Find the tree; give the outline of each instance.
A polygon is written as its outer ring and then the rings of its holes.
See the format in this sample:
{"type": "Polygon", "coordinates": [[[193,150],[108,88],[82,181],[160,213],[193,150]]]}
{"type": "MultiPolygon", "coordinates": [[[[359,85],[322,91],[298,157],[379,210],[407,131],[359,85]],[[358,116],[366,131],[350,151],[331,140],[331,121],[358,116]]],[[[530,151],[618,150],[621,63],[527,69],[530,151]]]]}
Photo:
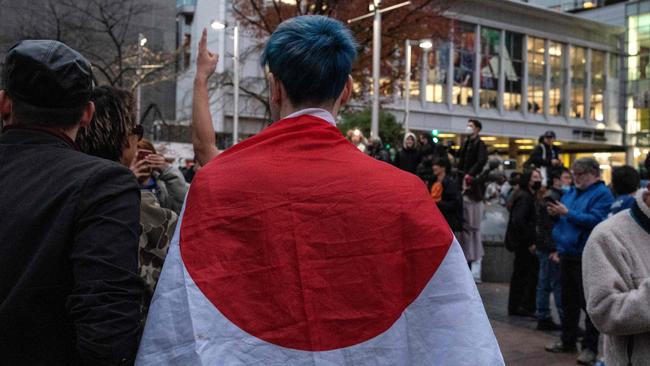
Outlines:
{"type": "MultiPolygon", "coordinates": [[[[393,146],[400,146],[404,132],[402,125],[398,123],[392,114],[382,110],[379,117],[379,135],[383,143],[393,146]]],[[[360,129],[365,136],[370,136],[371,113],[371,109],[365,109],[363,110],[350,111],[342,113],[342,121],[336,125],[345,136],[348,130],[360,129]]]]}
{"type": "MultiPolygon", "coordinates": [[[[441,15],[457,1],[451,0],[413,0],[411,5],[382,14],[382,37],[381,72],[383,80],[381,87],[384,95],[391,95],[396,84],[394,82],[403,76],[403,67],[395,67],[395,61],[402,62],[398,52],[403,46],[405,39],[419,39],[435,37],[447,38],[450,27],[449,20],[441,15]]],[[[331,0],[233,0],[233,10],[241,23],[263,39],[270,35],[281,22],[295,16],[311,14],[325,15],[345,22],[349,19],[368,13],[369,1],[331,0]]],[[[353,77],[359,86],[355,91],[355,97],[366,98],[369,91],[372,57],[372,17],[349,25],[359,44],[359,55],[352,71],[353,77]]],[[[401,2],[404,0],[386,0],[380,6],[384,8],[401,2]]]]}
{"type": "Polygon", "coordinates": [[[144,29],[138,22],[145,15],[159,10],[155,3],[145,0],[34,0],[14,5],[18,27],[15,31],[15,39],[41,38],[54,39],[67,44],[81,53],[92,63],[97,84],[108,84],[134,90],[138,86],[173,79],[177,52],[165,50],[161,48],[138,47],[138,34],[144,29]]]}

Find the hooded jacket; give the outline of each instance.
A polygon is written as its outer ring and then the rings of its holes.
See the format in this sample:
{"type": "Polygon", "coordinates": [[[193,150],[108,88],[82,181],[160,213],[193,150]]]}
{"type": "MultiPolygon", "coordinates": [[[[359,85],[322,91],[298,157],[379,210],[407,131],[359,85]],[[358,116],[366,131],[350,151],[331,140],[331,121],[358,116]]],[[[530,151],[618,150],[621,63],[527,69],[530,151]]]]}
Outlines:
{"type": "Polygon", "coordinates": [[[420,152],[416,149],[415,145],[416,138],[415,134],[411,133],[407,133],[403,140],[403,146],[395,156],[394,165],[400,169],[411,173],[416,174],[418,165],[420,160],[420,152]],[[414,142],[414,145],[410,148],[407,147],[406,142],[409,137],[413,138],[414,142]]]}
{"type": "Polygon", "coordinates": [[[582,255],[585,244],[594,227],[606,218],[609,212],[610,207],[614,200],[612,193],[602,181],[598,181],[583,191],[574,187],[562,197],[561,201],[569,210],[568,214],[560,217],[553,229],[553,239],[556,244],[558,254],[565,257],[570,258],[579,259],[582,255]]]}

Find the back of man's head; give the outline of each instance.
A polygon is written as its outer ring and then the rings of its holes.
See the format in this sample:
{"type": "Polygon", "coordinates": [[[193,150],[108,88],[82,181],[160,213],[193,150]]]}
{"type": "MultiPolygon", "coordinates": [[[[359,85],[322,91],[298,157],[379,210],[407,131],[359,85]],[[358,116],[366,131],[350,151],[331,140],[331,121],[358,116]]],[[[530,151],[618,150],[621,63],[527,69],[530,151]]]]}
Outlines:
{"type": "Polygon", "coordinates": [[[123,150],[126,146],[128,137],[135,125],[134,98],[129,91],[109,86],[99,86],[93,91],[92,100],[95,105],[96,111],[90,125],[79,130],[76,141],[81,151],[87,154],[114,161],[120,161],[123,150]]]}
{"type": "Polygon", "coordinates": [[[303,106],[309,103],[319,104],[330,101],[335,101],[341,93],[348,79],[356,53],[357,44],[351,32],[339,21],[322,16],[299,16],[288,20],[279,25],[268,41],[262,57],[262,66],[267,66],[276,79],[280,81],[286,90],[289,99],[294,106],[303,106]]]}
{"type": "Polygon", "coordinates": [[[612,186],[613,190],[616,195],[621,195],[630,194],[635,192],[639,189],[640,183],[640,176],[636,169],[630,166],[622,166],[614,169],[612,175],[612,186]]]}
{"type": "Polygon", "coordinates": [[[11,119],[13,124],[62,129],[67,129],[73,127],[78,123],[86,108],[93,88],[93,81],[91,65],[82,55],[60,42],[51,40],[26,40],[20,42],[11,48],[6,55],[3,76],[4,91],[11,101],[11,119]]]}

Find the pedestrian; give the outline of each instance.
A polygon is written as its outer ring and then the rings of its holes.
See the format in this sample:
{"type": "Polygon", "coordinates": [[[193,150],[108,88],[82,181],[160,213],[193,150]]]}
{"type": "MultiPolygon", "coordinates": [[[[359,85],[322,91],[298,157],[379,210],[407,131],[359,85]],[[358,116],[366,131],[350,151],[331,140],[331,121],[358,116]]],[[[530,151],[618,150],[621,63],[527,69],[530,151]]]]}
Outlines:
{"type": "Polygon", "coordinates": [[[403,170],[407,171],[413,174],[417,174],[417,167],[420,161],[419,153],[416,147],[416,139],[415,134],[409,132],[405,134],[402,148],[398,152],[395,156],[394,165],[399,168],[403,170]]]}
{"type": "Polygon", "coordinates": [[[487,148],[485,144],[481,139],[479,135],[483,125],[478,120],[470,119],[467,124],[467,129],[470,134],[468,138],[463,143],[459,152],[459,160],[458,169],[462,177],[470,176],[474,178],[480,174],[484,168],[487,162],[487,148]]]}
{"type": "Polygon", "coordinates": [[[585,248],[582,263],[584,287],[588,313],[594,324],[604,335],[604,356],[606,365],[650,365],[650,320],[648,309],[650,302],[650,252],[647,247],[650,242],[650,193],[645,190],[636,196],[635,201],[629,211],[618,213],[597,226],[590,237],[585,248]]]}
{"type": "Polygon", "coordinates": [[[355,146],[361,151],[365,153],[367,149],[368,143],[369,145],[368,140],[364,137],[363,133],[358,129],[354,129],[353,131],[352,129],[352,133],[350,136],[350,142],[355,146]]]}
{"type": "Polygon", "coordinates": [[[535,255],[536,247],[536,237],[534,227],[536,221],[535,206],[535,198],[541,187],[541,174],[536,170],[523,173],[519,184],[520,188],[513,201],[506,232],[505,242],[507,249],[514,252],[513,272],[511,278],[508,305],[508,315],[535,317],[535,298],[537,282],[538,268],[537,259],[535,255]]]}
{"type": "Polygon", "coordinates": [[[554,170],[551,175],[551,184],[546,191],[542,189],[538,191],[535,204],[536,212],[536,253],[539,265],[539,270],[537,282],[536,303],[536,315],[538,320],[537,329],[546,331],[553,330],[561,330],[560,326],[553,321],[550,309],[550,297],[552,293],[560,321],[564,317],[561,300],[560,270],[556,247],[552,237],[552,233],[555,220],[548,212],[548,202],[559,202],[564,193],[562,189],[562,171],[554,170]]]}
{"type": "Polygon", "coordinates": [[[179,215],[188,190],[189,186],[180,170],[167,162],[164,156],[158,154],[153,144],[148,140],[144,138],[138,142],[138,153],[131,166],[132,170],[141,183],[141,188],[148,190],[154,193],[161,207],[170,209],[179,215]]]}
{"type": "Polygon", "coordinates": [[[559,159],[560,149],[554,145],[556,139],[556,135],[554,131],[548,130],[540,138],[539,143],[531,153],[530,157],[524,165],[525,167],[538,169],[542,176],[542,186],[546,187],[549,183],[549,179],[552,171],[557,170],[562,168],[562,163],[559,159]]]}
{"type": "Polygon", "coordinates": [[[508,180],[502,185],[501,190],[501,202],[503,202],[503,205],[509,208],[511,207],[512,199],[519,187],[519,183],[521,175],[521,173],[516,171],[511,173],[508,180]]]}
{"type": "Polygon", "coordinates": [[[484,216],[485,206],[483,199],[482,184],[478,179],[473,180],[469,179],[467,184],[467,188],[463,193],[463,220],[462,233],[460,241],[466,259],[472,271],[475,282],[482,283],[481,274],[481,261],[484,254],[484,250],[481,235],[481,224],[484,216]]]}
{"type": "Polygon", "coordinates": [[[630,166],[615,167],[612,173],[612,189],[616,197],[615,200],[610,209],[610,217],[623,210],[631,208],[635,201],[636,194],[640,186],[640,176],[636,169],[630,166]]]}
{"type": "Polygon", "coordinates": [[[0,93],[0,117],[6,124],[0,139],[0,252],[0,351],[3,365],[108,365],[133,363],[141,331],[143,285],[138,275],[139,197],[137,182],[128,168],[115,162],[87,155],[79,151],[74,141],[78,130],[89,125],[95,109],[90,99],[93,88],[92,66],[82,55],[60,42],[49,40],[25,40],[11,47],[4,60],[3,89],[0,93]]]}
{"type": "MultiPolygon", "coordinates": [[[[96,112],[90,125],[81,129],[77,136],[76,142],[83,153],[118,162],[128,167],[136,158],[138,147],[138,142],[142,140],[143,130],[142,126],[136,124],[135,111],[135,99],[129,91],[109,86],[101,86],[94,89],[91,99],[95,106],[96,112]]],[[[153,192],[145,189],[140,189],[140,224],[143,229],[139,239],[138,262],[139,273],[145,284],[146,288],[144,304],[146,310],[152,298],[178,217],[174,211],[162,207],[153,192]]],[[[146,178],[150,176],[152,168],[143,157],[140,170],[146,178]]]]}
{"type": "Polygon", "coordinates": [[[380,137],[372,137],[366,150],[366,154],[376,159],[387,163],[391,163],[390,156],[388,152],[385,148],[380,137]]]}
{"type": "MultiPolygon", "coordinates": [[[[612,194],[600,177],[600,165],[594,158],[580,158],[573,162],[572,169],[575,186],[561,198],[561,202],[548,204],[549,213],[558,220],[553,229],[553,240],[555,241],[560,262],[560,279],[562,290],[562,306],[564,313],[561,340],[545,347],[547,351],[556,353],[561,352],[575,352],[580,314],[580,309],[585,310],[585,301],[582,280],[582,268],[581,264],[582,254],[585,244],[594,227],[606,218],[614,199],[612,194]]],[[[588,315],[585,315],[585,335],[582,341],[582,348],[577,360],[580,364],[589,364],[595,361],[598,353],[598,331],[593,325],[588,315]]]]}
{"type": "Polygon", "coordinates": [[[433,161],[432,168],[433,175],[436,177],[436,182],[431,184],[429,189],[435,202],[452,230],[458,238],[462,234],[463,210],[462,206],[463,202],[461,193],[455,180],[451,174],[451,163],[446,159],[440,157],[433,161]]]}
{"type": "MultiPolygon", "coordinates": [[[[360,153],[337,130],[335,117],[350,98],[354,87],[349,75],[358,48],[350,31],[339,21],[323,16],[298,16],[282,22],[268,39],[261,59],[269,77],[271,117],[275,122],[258,134],[219,154],[195,177],[150,310],[138,356],[138,365],[181,364],[241,365],[246,364],[426,365],[439,364],[503,365],[503,360],[477,291],[453,234],[418,177],[360,153]]],[[[209,116],[208,79],[215,70],[218,57],[207,50],[207,31],[203,32],[198,49],[195,88],[205,89],[194,94],[197,116],[209,116]]],[[[193,119],[194,125],[210,126],[210,118],[193,119]]]]}

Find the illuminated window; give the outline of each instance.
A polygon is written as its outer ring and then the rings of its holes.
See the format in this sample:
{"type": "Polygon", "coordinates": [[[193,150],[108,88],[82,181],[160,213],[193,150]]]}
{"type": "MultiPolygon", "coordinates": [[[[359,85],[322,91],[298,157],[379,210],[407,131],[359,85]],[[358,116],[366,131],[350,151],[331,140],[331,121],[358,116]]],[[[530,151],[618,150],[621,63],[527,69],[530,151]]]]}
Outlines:
{"type": "Polygon", "coordinates": [[[454,76],[453,74],[454,83],[452,93],[452,101],[454,104],[465,105],[471,104],[473,91],[473,76],[475,61],[475,56],[474,52],[475,26],[467,23],[456,22],[454,25],[454,39],[454,76]]]}
{"type": "Polygon", "coordinates": [[[426,94],[426,101],[437,103],[441,103],[445,102],[445,97],[446,83],[448,71],[449,59],[449,52],[450,42],[446,41],[435,41],[433,44],[433,48],[429,50],[427,57],[427,62],[428,66],[427,71],[426,94]]]}
{"type": "Polygon", "coordinates": [[[521,106],[521,98],[522,60],[523,35],[518,33],[506,32],[505,47],[506,45],[504,70],[505,80],[504,103],[504,109],[509,110],[520,110],[521,106]]]}
{"type": "Polygon", "coordinates": [[[528,112],[541,114],[543,113],[544,97],[544,83],[545,77],[544,54],[544,40],[540,38],[529,37],[527,46],[528,54],[527,53],[528,61],[528,112]]]}
{"type": "Polygon", "coordinates": [[[493,28],[481,27],[481,39],[480,87],[480,104],[481,108],[496,108],[498,105],[498,91],[499,77],[500,59],[499,55],[500,45],[500,37],[501,31],[493,28]]]}
{"type": "Polygon", "coordinates": [[[570,116],[576,118],[583,118],[585,114],[584,108],[585,96],[585,84],[586,62],[586,52],[585,48],[581,47],[572,46],[570,52],[571,78],[571,103],[570,116]]]}
{"type": "Polygon", "coordinates": [[[590,119],[597,121],[603,121],[604,117],[604,106],[603,104],[605,88],[605,54],[604,52],[592,50],[591,67],[591,85],[590,108],[590,119]]]}
{"type": "Polygon", "coordinates": [[[565,69],[562,56],[564,45],[560,43],[550,41],[549,46],[550,80],[549,95],[548,94],[549,101],[549,114],[554,115],[562,115],[562,100],[563,88],[565,77],[565,69]]]}

